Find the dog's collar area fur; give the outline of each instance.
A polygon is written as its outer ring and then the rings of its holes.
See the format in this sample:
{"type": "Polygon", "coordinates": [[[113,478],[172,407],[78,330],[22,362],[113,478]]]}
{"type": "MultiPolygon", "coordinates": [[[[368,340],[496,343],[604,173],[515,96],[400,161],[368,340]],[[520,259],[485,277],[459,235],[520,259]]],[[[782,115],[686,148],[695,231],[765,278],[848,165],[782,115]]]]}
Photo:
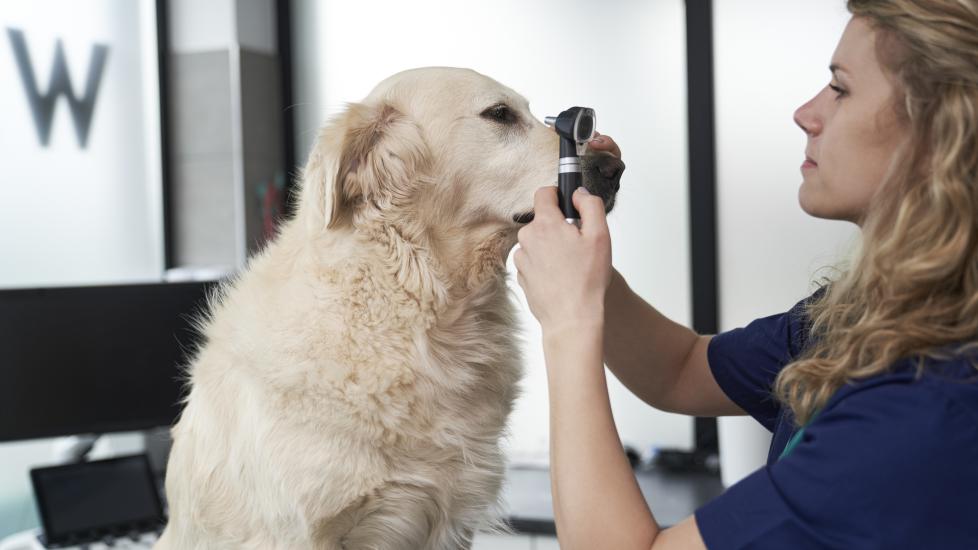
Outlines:
{"type": "Polygon", "coordinates": [[[420,307],[437,315],[443,313],[454,304],[463,302],[473,294],[504,284],[506,272],[506,254],[516,243],[515,232],[507,230],[492,233],[472,250],[458,256],[453,264],[445,265],[436,258],[431,243],[417,244],[406,239],[395,227],[387,226],[384,231],[372,234],[387,251],[387,269],[402,288],[416,299],[420,307]]]}

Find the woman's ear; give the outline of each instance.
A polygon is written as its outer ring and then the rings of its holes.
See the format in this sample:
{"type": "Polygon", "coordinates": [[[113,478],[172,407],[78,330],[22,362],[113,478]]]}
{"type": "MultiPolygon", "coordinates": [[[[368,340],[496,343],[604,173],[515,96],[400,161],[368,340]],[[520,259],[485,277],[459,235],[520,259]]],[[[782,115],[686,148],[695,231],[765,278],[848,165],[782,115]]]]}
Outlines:
{"type": "Polygon", "coordinates": [[[374,104],[350,104],[334,126],[342,132],[342,136],[330,200],[328,229],[352,222],[354,212],[363,207],[383,209],[400,206],[414,191],[417,177],[429,157],[427,147],[420,128],[402,113],[385,101],[374,104]]]}

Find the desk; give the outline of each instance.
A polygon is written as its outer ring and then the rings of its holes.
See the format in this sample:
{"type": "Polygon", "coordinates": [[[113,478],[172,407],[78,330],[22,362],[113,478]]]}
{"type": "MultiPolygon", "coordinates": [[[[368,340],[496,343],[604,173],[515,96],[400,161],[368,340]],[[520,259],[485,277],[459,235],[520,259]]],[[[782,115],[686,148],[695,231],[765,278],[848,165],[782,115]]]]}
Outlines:
{"type": "MultiPolygon", "coordinates": [[[[663,526],[671,526],[691,515],[696,509],[724,491],[718,475],[703,473],[677,473],[654,469],[637,471],[636,476],[643,493],[658,522],[663,526]]],[[[512,467],[508,469],[503,489],[504,506],[508,513],[512,527],[518,532],[536,535],[554,535],[555,531],[550,484],[549,469],[542,467],[512,467]]],[[[26,495],[21,502],[8,502],[0,511],[0,516],[5,520],[14,520],[11,525],[6,525],[8,533],[17,530],[36,528],[39,524],[31,495],[26,495]]],[[[0,539],[5,533],[0,529],[0,539]]]]}
{"type": "Polygon", "coordinates": [[[4,496],[0,501],[0,540],[8,535],[25,530],[33,529],[41,525],[31,493],[17,493],[4,496]]]}
{"type": "MultiPolygon", "coordinates": [[[[689,516],[698,508],[722,493],[724,489],[718,475],[705,473],[676,473],[652,468],[636,472],[636,476],[643,494],[659,524],[664,527],[674,525],[689,516]]],[[[531,534],[555,534],[549,469],[540,467],[528,468],[513,467],[508,470],[503,492],[503,498],[512,526],[516,531],[531,534]]]]}

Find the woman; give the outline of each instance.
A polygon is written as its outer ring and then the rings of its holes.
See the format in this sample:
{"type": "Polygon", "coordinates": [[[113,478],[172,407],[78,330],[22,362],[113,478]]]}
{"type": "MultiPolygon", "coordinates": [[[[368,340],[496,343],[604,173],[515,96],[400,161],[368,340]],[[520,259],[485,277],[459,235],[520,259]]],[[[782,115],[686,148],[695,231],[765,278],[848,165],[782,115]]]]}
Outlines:
{"type": "MultiPolygon", "coordinates": [[[[531,310],[541,323],[550,394],[552,483],[555,517],[562,548],[668,549],[799,548],[978,548],[978,527],[969,505],[978,491],[978,153],[978,0],[849,0],[852,17],[832,58],[830,84],[795,112],[795,121],[808,137],[799,203],[809,215],[853,222],[861,228],[862,244],[849,269],[788,311],[717,336],[701,336],[669,320],[633,293],[612,266],[610,241],[601,201],[580,191],[572,198],[582,217],[580,230],[562,221],[553,186],[540,189],[535,198],[535,221],[521,230],[514,261],[531,310]],[[768,464],[674,527],[661,531],[640,493],[614,428],[602,362],[635,394],[659,409],[699,416],[750,414],[774,433],[768,464]]],[[[605,136],[592,146],[619,154],[615,142],[605,136]]]]}

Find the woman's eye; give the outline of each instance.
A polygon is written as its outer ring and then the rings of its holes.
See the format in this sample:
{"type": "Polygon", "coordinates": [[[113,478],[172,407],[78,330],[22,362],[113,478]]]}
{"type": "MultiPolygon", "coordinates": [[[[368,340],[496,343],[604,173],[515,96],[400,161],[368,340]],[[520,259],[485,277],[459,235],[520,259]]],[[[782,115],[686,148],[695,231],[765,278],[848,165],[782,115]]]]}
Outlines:
{"type": "Polygon", "coordinates": [[[518,119],[517,115],[508,106],[499,104],[492,106],[483,111],[480,116],[498,123],[505,124],[515,124],[518,119]]]}
{"type": "Polygon", "coordinates": [[[829,88],[831,89],[837,94],[836,99],[838,99],[846,95],[847,91],[839,87],[832,84],[829,84],[829,88]]]}

